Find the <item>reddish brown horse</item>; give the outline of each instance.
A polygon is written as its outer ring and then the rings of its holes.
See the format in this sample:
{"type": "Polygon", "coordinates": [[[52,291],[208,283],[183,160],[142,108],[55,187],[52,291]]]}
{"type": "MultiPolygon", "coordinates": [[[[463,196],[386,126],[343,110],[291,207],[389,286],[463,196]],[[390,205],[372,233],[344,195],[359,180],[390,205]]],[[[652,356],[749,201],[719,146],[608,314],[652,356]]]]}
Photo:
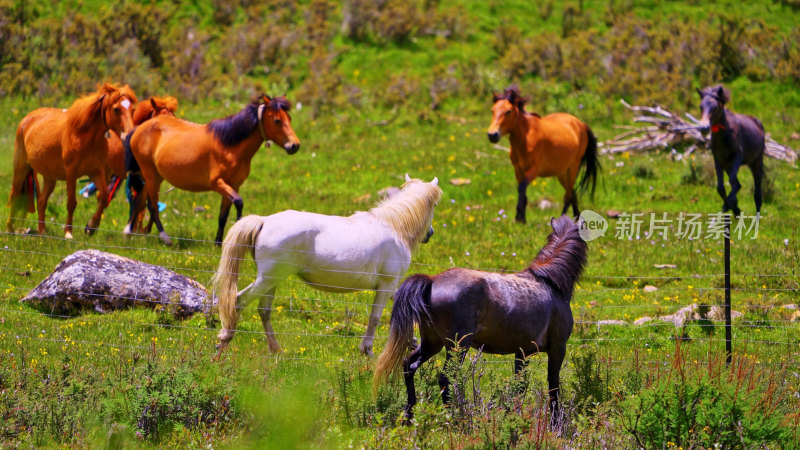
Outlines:
{"type": "Polygon", "coordinates": [[[99,224],[109,199],[106,183],[106,162],[108,154],[107,134],[111,131],[122,136],[133,129],[133,112],[137,97],[127,85],[120,87],[106,82],[94,93],[76,100],[69,109],[41,108],[30,113],[20,122],[16,135],[13,167],[14,171],[9,204],[11,211],[6,230],[14,231],[13,218],[21,208],[33,213],[34,196],[38,197],[36,206],[38,210],[38,233],[44,233],[46,204],[58,180],[65,180],[67,187],[67,218],[64,237],[72,238],[72,223],[74,210],[76,206],[76,186],[78,177],[88,175],[98,187],[98,209],[87,224],[86,232],[91,235],[99,224]],[[42,176],[43,184],[40,190],[37,174],[42,176]]]}
{"type": "Polygon", "coordinates": [[[509,87],[500,95],[494,94],[493,118],[488,130],[488,138],[493,143],[497,143],[503,135],[508,135],[511,147],[510,158],[514,167],[518,188],[517,221],[525,224],[527,200],[526,191],[528,185],[537,177],[557,177],[560,183],[565,188],[563,215],[571,203],[574,216],[579,214],[577,198],[574,187],[581,166],[585,166],[585,171],[578,187],[585,189],[591,182],[591,192],[593,196],[599,165],[597,154],[597,141],[589,126],[570,114],[556,113],[542,117],[535,113],[527,113],[524,108],[526,99],[521,96],[517,87],[509,87]]]}
{"type": "MultiPolygon", "coordinates": [[[[459,356],[462,360],[470,346],[494,354],[515,354],[515,371],[519,372],[524,366],[526,356],[539,352],[546,352],[548,356],[547,376],[553,418],[558,416],[559,374],[566,352],[566,345],[573,329],[573,318],[570,305],[574,287],[587,261],[587,243],[579,236],[579,226],[566,216],[551,220],[553,230],[546,244],[527,268],[515,274],[506,274],[458,268],[450,269],[432,277],[418,273],[406,279],[394,294],[395,303],[391,315],[388,343],[377,361],[373,382],[373,393],[377,392],[378,387],[400,363],[412,340],[414,323],[419,326],[421,341],[402,363],[408,400],[405,411],[408,418],[416,401],[414,375],[419,366],[446,347],[448,362],[457,343],[463,351],[459,356]]],[[[443,372],[438,379],[444,402],[449,401],[448,378],[443,372]]]]}
{"type": "MultiPolygon", "coordinates": [[[[237,191],[249,175],[251,162],[257,151],[265,141],[271,140],[282,146],[289,155],[298,151],[300,143],[291,126],[291,119],[288,113],[290,105],[285,96],[273,99],[263,94],[261,99],[250,104],[237,114],[202,125],[189,122],[170,116],[160,116],[146,122],[135,130],[129,138],[130,149],[138,164],[144,181],[148,200],[147,205],[164,244],[171,245],[171,240],[165,232],[157,213],[157,206],[160,184],[164,180],[181,189],[195,192],[213,190],[222,196],[216,239],[216,244],[221,244],[225,226],[232,203],[237,208],[237,221],[242,215],[243,201],[237,191]]],[[[129,233],[138,210],[133,212],[124,232],[129,233]]]]}
{"type": "MultiPolygon", "coordinates": [[[[108,148],[107,173],[111,178],[108,185],[109,193],[109,202],[114,198],[127,174],[125,159],[125,152],[122,140],[115,133],[108,137],[108,148]]],[[[178,100],[170,96],[165,97],[153,97],[137,104],[133,117],[134,126],[138,126],[150,119],[162,115],[174,116],[178,106],[178,100]]],[[[148,233],[154,222],[151,217],[147,226],[140,229],[148,233]]],[[[139,185],[134,187],[136,191],[142,191],[141,181],[135,180],[139,185]]],[[[135,219],[138,225],[142,225],[142,213],[135,219]]],[[[134,206],[136,199],[130,198],[132,209],[134,206]]],[[[134,223],[134,229],[139,229],[134,223]]]]}

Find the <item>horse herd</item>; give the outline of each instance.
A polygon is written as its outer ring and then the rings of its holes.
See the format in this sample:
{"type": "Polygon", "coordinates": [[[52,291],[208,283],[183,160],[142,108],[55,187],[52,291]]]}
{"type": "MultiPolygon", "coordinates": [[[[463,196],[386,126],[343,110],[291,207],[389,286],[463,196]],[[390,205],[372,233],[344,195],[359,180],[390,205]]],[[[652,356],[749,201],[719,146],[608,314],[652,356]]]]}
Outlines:
{"type": "MultiPolygon", "coordinates": [[[[434,276],[416,274],[399,283],[409,267],[413,251],[433,235],[433,215],[442,193],[436,178],[429,182],[408,178],[399,193],[385,199],[370,210],[343,217],[288,210],[265,217],[252,215],[242,218],[243,201],[237,191],[249,174],[251,160],[263,143],[275,142],[292,155],[301,145],[291,126],[290,105],[285,96],[276,98],[263,95],[236,114],[201,125],[176,118],[177,100],[168,97],[139,102],[130,87],[106,83],[67,109],[41,108],[29,113],[17,128],[7,230],[13,232],[16,213],[38,210],[38,233],[44,233],[46,204],[57,180],[66,180],[68,197],[65,236],[71,238],[77,179],[88,175],[97,187],[98,208],[85,229],[90,234],[98,227],[102,214],[124,178],[128,177],[131,207],[125,234],[138,227],[145,204],[164,244],[172,244],[158,216],[159,185],[165,180],[184,191],[216,191],[222,196],[215,242],[222,245],[222,255],[214,281],[222,327],[217,339],[220,353],[234,337],[240,310],[256,299],[270,351],[281,351],[269,318],[277,286],[293,274],[315,289],[336,292],[374,290],[376,294],[359,350],[371,355],[376,328],[389,297],[394,297],[388,343],[376,363],[374,390],[401,364],[407,390],[406,418],[416,401],[413,377],[419,366],[446,347],[448,357],[464,358],[466,348],[481,348],[486,353],[515,354],[515,372],[523,369],[528,354],[547,352],[551,410],[558,412],[559,374],[574,321],[569,307],[573,289],[587,262],[587,244],[580,238],[578,223],[564,215],[571,205],[574,217],[579,214],[575,185],[581,166],[585,170],[577,188],[594,192],[599,166],[596,138],[589,126],[570,114],[558,113],[542,117],[524,110],[526,101],[515,86],[494,97],[488,139],[495,143],[508,134],[518,190],[516,221],[526,222],[526,188],[536,177],[556,177],[565,190],[562,217],[551,220],[552,234],[530,265],[514,275],[454,268],[434,276]],[[258,268],[255,281],[238,292],[239,264],[250,251],[258,268]],[[231,205],[236,207],[236,222],[222,242],[231,205]],[[412,342],[414,325],[419,326],[421,341],[405,359],[412,342]]],[[[723,210],[741,214],[736,200],[738,167],[746,163],[754,173],[756,210],[760,214],[765,130],[757,119],[731,112],[724,107],[730,95],[721,85],[701,90],[701,128],[709,129],[723,210]],[[726,196],[721,173],[728,172],[732,189],[726,196]]],[[[439,380],[445,402],[449,401],[448,379],[443,373],[439,380]]]]}

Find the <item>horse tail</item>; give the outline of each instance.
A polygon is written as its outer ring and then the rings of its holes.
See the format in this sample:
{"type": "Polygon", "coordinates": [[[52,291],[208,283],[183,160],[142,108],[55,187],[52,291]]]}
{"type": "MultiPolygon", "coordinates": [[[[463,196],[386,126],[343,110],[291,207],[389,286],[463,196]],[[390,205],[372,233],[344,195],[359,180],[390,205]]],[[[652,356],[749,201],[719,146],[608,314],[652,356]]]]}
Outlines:
{"type": "Polygon", "coordinates": [[[586,190],[591,182],[591,185],[590,195],[593,199],[595,190],[597,177],[600,167],[597,150],[597,140],[591,129],[588,125],[585,124],[588,141],[581,163],[585,168],[583,176],[579,183],[579,190],[586,190]]]}
{"type": "Polygon", "coordinates": [[[13,223],[12,219],[18,210],[23,210],[30,212],[35,212],[35,201],[38,191],[38,189],[35,171],[30,167],[25,146],[24,139],[23,121],[18,128],[16,133],[13,158],[13,174],[11,190],[7,206],[11,209],[7,225],[10,232],[13,227],[13,223]]]}
{"type": "Polygon", "coordinates": [[[429,318],[427,306],[430,302],[431,290],[433,279],[427,275],[421,274],[416,274],[407,278],[400,286],[394,294],[394,306],[391,313],[389,337],[386,346],[376,362],[376,367],[373,379],[373,396],[377,396],[379,386],[386,381],[391,373],[398,367],[413,337],[413,327],[415,323],[420,324],[424,317],[429,318]]]}
{"type": "Polygon", "coordinates": [[[219,266],[213,280],[213,291],[219,294],[218,306],[222,327],[219,338],[223,340],[229,340],[235,328],[239,318],[239,313],[236,308],[237,302],[237,287],[240,263],[248,250],[252,250],[255,242],[263,226],[263,217],[255,215],[249,215],[237,221],[229,231],[222,245],[222,253],[219,266]]]}

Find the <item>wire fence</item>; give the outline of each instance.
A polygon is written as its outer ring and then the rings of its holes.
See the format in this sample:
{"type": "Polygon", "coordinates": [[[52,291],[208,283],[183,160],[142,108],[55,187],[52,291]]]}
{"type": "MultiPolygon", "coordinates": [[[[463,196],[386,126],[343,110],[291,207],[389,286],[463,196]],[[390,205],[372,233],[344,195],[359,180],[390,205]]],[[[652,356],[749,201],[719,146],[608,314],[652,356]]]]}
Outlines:
{"type": "MultiPolygon", "coordinates": [[[[653,303],[599,304],[573,307],[576,330],[567,344],[574,347],[590,344],[633,344],[665,342],[680,340],[711,344],[724,343],[726,339],[711,337],[687,337],[673,321],[665,318],[666,309],[677,310],[681,306],[676,303],[663,304],[657,297],[679,293],[708,293],[723,292],[725,287],[712,285],[683,287],[662,287],[649,291],[636,287],[594,287],[590,285],[576,289],[575,296],[580,301],[628,292],[653,299],[653,303]],[[637,324],[628,320],[620,321],[618,313],[612,313],[609,319],[586,318],[606,310],[615,311],[653,311],[655,318],[645,323],[637,324]],[[672,334],[616,337],[599,335],[612,327],[632,327],[642,330],[671,329],[672,334]],[[595,336],[586,336],[586,329],[596,329],[595,336]]],[[[1,233],[10,243],[0,250],[4,262],[0,264],[0,272],[13,273],[24,278],[5,289],[10,298],[19,298],[33,288],[36,281],[50,275],[49,271],[12,263],[34,258],[53,260],[53,266],[67,255],[40,250],[32,250],[16,245],[26,238],[57,242],[77,250],[91,249],[120,253],[205,259],[202,265],[207,268],[158,264],[163,267],[192,278],[212,279],[220,254],[185,250],[175,250],[162,247],[159,240],[156,247],[111,244],[106,242],[84,242],[45,235],[1,233]]],[[[101,346],[132,350],[199,354],[211,357],[216,353],[182,345],[183,333],[199,333],[211,338],[221,329],[217,327],[129,320],[113,325],[119,327],[134,327],[172,330],[172,345],[133,345],[126,341],[112,342],[58,338],[58,329],[66,318],[74,320],[75,316],[43,312],[25,307],[14,308],[0,307],[2,318],[35,315],[52,319],[50,335],[44,329],[40,335],[5,332],[0,335],[19,340],[70,345],[101,346]]],[[[279,315],[318,316],[322,320],[339,317],[349,320],[368,317],[372,302],[347,300],[348,295],[332,294],[327,296],[274,295],[270,297],[290,306],[256,307],[255,311],[270,311],[275,319],[279,315]]],[[[797,357],[800,347],[799,318],[740,318],[737,327],[783,332],[784,340],[737,338],[737,342],[747,345],[781,346],[797,357]]],[[[684,274],[662,276],[586,275],[583,280],[693,280],[714,282],[724,277],[724,273],[684,274]]],[[[351,330],[347,333],[325,332],[273,333],[277,337],[304,339],[362,340],[363,336],[351,330]]],[[[322,358],[284,355],[264,355],[265,360],[359,365],[365,362],[346,358],[322,358]]],[[[730,275],[745,281],[764,279],[787,279],[796,286],[800,276],[794,274],[756,273],[734,273],[730,275]]],[[[733,292],[794,293],[799,290],[795,287],[745,286],[731,287],[733,292]]],[[[394,276],[376,271],[348,270],[342,268],[324,268],[326,272],[376,276],[394,276]]],[[[419,263],[412,261],[410,266],[432,272],[447,269],[453,265],[419,263]]],[[[692,322],[692,316],[683,321],[713,328],[726,322],[720,319],[703,317],[701,322],[692,322]]],[[[236,333],[253,336],[266,335],[264,331],[248,329],[252,324],[242,323],[236,333]]],[[[212,245],[213,241],[199,239],[173,238],[177,243],[182,241],[196,245],[212,245]]],[[[316,288],[358,291],[347,286],[306,283],[316,288]]],[[[140,298],[126,298],[140,304],[160,304],[165,302],[140,298]]],[[[251,266],[237,275],[245,279],[257,277],[251,266]]],[[[496,268],[468,267],[477,270],[510,273],[517,271],[496,268]]],[[[499,359],[484,358],[487,363],[506,364],[512,360],[507,357],[499,359]]],[[[301,269],[313,267],[292,261],[279,260],[276,262],[292,264],[301,269]]],[[[70,292],[66,295],[102,297],[96,293],[70,292]]],[[[151,240],[158,236],[136,235],[131,239],[151,240]]],[[[698,302],[696,307],[705,308],[720,305],[698,302]]],[[[645,364],[663,364],[669,361],[651,360],[645,364]]],[[[98,231],[120,235],[119,231],[104,229],[98,231]]],[[[280,249],[286,252],[306,252],[298,249],[280,249]]],[[[628,361],[613,361],[609,359],[608,364],[622,364],[628,361]]],[[[382,314],[382,324],[388,322],[388,314],[382,314]]],[[[385,340],[386,336],[375,336],[377,342],[385,340]]],[[[393,293],[394,289],[372,291],[393,293]]],[[[787,309],[798,308],[793,304],[786,304],[787,309]]],[[[105,293],[109,299],[121,297],[105,293]]],[[[33,226],[36,220],[26,220],[33,226]]]]}

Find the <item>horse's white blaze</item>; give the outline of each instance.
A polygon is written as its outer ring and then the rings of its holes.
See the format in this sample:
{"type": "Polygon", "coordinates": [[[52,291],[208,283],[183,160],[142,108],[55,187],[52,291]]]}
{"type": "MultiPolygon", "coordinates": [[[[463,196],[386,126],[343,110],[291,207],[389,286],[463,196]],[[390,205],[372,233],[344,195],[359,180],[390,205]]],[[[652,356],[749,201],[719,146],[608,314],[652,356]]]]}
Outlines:
{"type": "Polygon", "coordinates": [[[125,108],[125,109],[129,109],[131,105],[131,102],[126,98],[121,101],[121,106],[125,108]]]}

